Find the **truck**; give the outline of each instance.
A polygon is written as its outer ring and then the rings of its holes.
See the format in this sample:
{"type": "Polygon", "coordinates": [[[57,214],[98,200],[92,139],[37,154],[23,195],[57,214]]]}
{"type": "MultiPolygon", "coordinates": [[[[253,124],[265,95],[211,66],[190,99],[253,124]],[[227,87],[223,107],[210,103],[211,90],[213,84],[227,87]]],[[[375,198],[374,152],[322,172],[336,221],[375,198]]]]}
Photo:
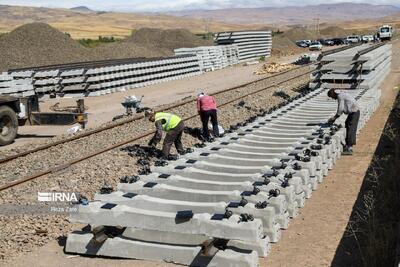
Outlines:
{"type": "Polygon", "coordinates": [[[78,99],[76,107],[69,107],[53,112],[40,112],[38,97],[37,95],[26,97],[17,97],[6,95],[0,95],[0,146],[11,144],[17,136],[19,126],[28,125],[71,125],[77,123],[79,123],[84,129],[87,122],[87,114],[85,112],[84,99],[78,99]]]}
{"type": "Polygon", "coordinates": [[[379,39],[383,41],[388,40],[392,40],[390,39],[394,36],[393,35],[394,30],[392,26],[388,25],[382,25],[378,30],[378,31],[377,35],[379,39]]]}

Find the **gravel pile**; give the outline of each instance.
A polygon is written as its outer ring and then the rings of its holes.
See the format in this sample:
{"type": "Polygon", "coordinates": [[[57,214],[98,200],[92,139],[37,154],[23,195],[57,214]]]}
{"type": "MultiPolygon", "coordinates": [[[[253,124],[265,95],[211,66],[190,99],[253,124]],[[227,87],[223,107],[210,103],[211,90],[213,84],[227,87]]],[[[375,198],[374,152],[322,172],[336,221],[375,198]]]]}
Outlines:
{"type": "Polygon", "coordinates": [[[153,28],[143,28],[134,32],[131,36],[126,39],[127,42],[136,44],[141,45],[146,47],[163,48],[167,49],[173,52],[174,49],[184,47],[188,47],[188,48],[200,46],[206,46],[213,45],[213,40],[206,40],[199,37],[184,29],[172,29],[164,30],[153,28]]]}
{"type": "Polygon", "coordinates": [[[7,71],[8,69],[26,67],[74,62],[91,60],[92,58],[90,49],[84,47],[65,34],[44,23],[31,23],[19,27],[13,31],[0,37],[0,71],[7,71]]]}
{"type": "MultiPolygon", "coordinates": [[[[134,144],[127,144],[124,149],[118,148],[67,168],[0,193],[0,204],[25,204],[37,205],[37,192],[44,191],[78,192],[92,200],[94,194],[105,184],[115,187],[121,177],[136,175],[142,167],[138,161],[142,156],[128,148],[134,144]]],[[[154,125],[146,120],[142,119],[110,130],[46,150],[32,154],[20,159],[1,165],[2,170],[0,179],[2,183],[33,172],[32,167],[37,171],[45,167],[64,163],[68,160],[132,137],[154,128],[154,125]],[[140,129],[137,125],[141,125],[140,129]]],[[[23,252],[27,252],[37,246],[41,246],[58,237],[67,234],[73,226],[66,223],[67,215],[48,215],[43,217],[17,215],[8,217],[0,216],[0,223],[5,230],[0,235],[0,258],[5,263],[23,252]]],[[[226,130],[245,121],[261,112],[285,103],[287,96],[293,97],[299,95],[300,91],[309,80],[309,76],[305,75],[301,78],[287,82],[277,87],[266,90],[219,108],[219,122],[226,130]]],[[[281,81],[285,81],[295,73],[289,74],[258,82],[236,90],[216,95],[217,102],[221,104],[255,90],[269,86],[281,81]]],[[[196,113],[195,103],[190,103],[184,106],[173,108],[173,112],[183,117],[187,117],[196,113]]],[[[190,147],[199,143],[199,140],[185,133],[183,137],[184,147],[190,147]]],[[[191,128],[200,127],[200,121],[197,117],[184,123],[191,128]]],[[[148,138],[134,143],[143,146],[147,144],[148,138]]],[[[299,69],[296,74],[305,73],[307,69],[299,69]]],[[[150,164],[154,164],[154,157],[150,157],[150,164]]]]}
{"type": "Polygon", "coordinates": [[[92,49],[84,47],[67,35],[44,23],[32,23],[24,25],[5,35],[0,37],[0,72],[15,68],[20,68],[85,61],[110,59],[125,58],[148,57],[165,57],[174,55],[173,49],[181,47],[192,47],[204,45],[212,45],[212,41],[202,39],[186,30],[181,29],[165,30],[145,28],[138,30],[124,40],[120,42],[104,44],[92,49]]]}

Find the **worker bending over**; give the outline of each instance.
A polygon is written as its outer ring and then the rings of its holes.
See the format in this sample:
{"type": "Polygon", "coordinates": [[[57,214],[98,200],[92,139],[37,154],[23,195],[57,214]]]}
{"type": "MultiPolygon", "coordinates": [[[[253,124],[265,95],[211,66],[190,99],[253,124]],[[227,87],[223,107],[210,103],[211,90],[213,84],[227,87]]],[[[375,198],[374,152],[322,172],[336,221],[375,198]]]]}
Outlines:
{"type": "Polygon", "coordinates": [[[173,143],[174,143],[177,151],[181,155],[185,154],[182,143],[181,139],[184,128],[184,123],[180,117],[176,115],[171,113],[161,112],[151,112],[146,115],[149,116],[149,121],[155,122],[156,132],[153,137],[149,142],[148,146],[155,146],[161,141],[162,137],[162,132],[165,131],[166,135],[164,139],[162,151],[163,157],[166,159],[176,159],[176,156],[170,155],[170,150],[173,143]]]}
{"type": "Polygon", "coordinates": [[[346,144],[344,147],[342,154],[347,155],[352,155],[353,153],[352,146],[356,144],[356,136],[359,118],[360,118],[360,112],[359,107],[355,99],[349,94],[344,91],[334,90],[336,89],[330,89],[327,96],[338,101],[338,107],[336,115],[329,119],[327,123],[334,123],[337,118],[343,113],[348,115],[345,122],[346,132],[346,144]]]}
{"type": "Polygon", "coordinates": [[[214,141],[210,137],[208,126],[209,119],[211,118],[211,121],[213,129],[213,136],[218,138],[219,134],[219,130],[217,118],[217,105],[214,97],[208,95],[202,92],[198,94],[197,101],[197,109],[201,119],[203,131],[203,135],[206,141],[214,141]]]}

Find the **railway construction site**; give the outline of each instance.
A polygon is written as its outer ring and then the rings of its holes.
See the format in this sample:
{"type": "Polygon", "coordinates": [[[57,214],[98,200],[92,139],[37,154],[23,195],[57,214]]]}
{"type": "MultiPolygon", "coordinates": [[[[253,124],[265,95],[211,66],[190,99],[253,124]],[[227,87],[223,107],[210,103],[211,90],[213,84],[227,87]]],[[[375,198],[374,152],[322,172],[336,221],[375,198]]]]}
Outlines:
{"type": "MultiPolygon", "coordinates": [[[[166,54],[150,59],[112,59],[50,65],[38,67],[10,68],[3,75],[6,95],[20,95],[40,94],[47,107],[69,95],[65,103],[70,104],[83,96],[89,108],[89,128],[68,135],[64,134],[38,142],[22,142],[17,138],[14,145],[0,147],[0,266],[21,266],[29,264],[36,266],[269,266],[376,266],[399,259],[398,231],[394,223],[398,219],[396,206],[398,185],[396,167],[398,162],[399,120],[400,44],[397,39],[385,42],[341,46],[320,52],[314,62],[287,66],[268,72],[268,67],[258,64],[242,64],[250,59],[273,54],[273,39],[268,31],[248,31],[240,34],[261,39],[262,47],[240,41],[227,44],[194,44],[189,55],[172,45],[166,54]],[[148,142],[155,133],[154,125],[143,112],[110,120],[122,111],[112,106],[130,95],[144,94],[144,104],[155,110],[179,115],[186,126],[181,139],[186,152],[176,158],[164,158],[159,146],[149,146],[148,142]],[[337,112],[337,102],[326,95],[330,88],[344,90],[356,101],[360,111],[356,144],[352,156],[342,156],[347,133],[346,115],[341,115],[333,124],[327,121],[337,112]],[[213,140],[203,139],[195,95],[203,91],[214,97],[218,105],[218,123],[225,132],[213,140]],[[376,261],[384,249],[391,250],[383,260],[376,261]],[[379,226],[366,214],[382,217],[379,226]],[[385,243],[385,248],[371,245],[380,242],[385,243]],[[390,233],[393,237],[384,240],[384,233],[390,233]]],[[[280,59],[283,63],[294,61],[294,57],[280,59]]],[[[174,148],[170,154],[179,154],[174,148]]]]}

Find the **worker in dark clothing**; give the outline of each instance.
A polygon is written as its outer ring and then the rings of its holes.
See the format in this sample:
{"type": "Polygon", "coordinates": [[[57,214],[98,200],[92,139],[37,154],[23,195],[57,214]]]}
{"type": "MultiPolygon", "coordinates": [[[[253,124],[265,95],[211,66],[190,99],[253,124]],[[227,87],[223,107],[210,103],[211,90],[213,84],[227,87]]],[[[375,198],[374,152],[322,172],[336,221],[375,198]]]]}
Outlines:
{"type": "Polygon", "coordinates": [[[153,137],[149,142],[148,146],[155,146],[161,141],[162,137],[162,132],[165,131],[166,135],[164,139],[162,151],[163,157],[166,159],[176,159],[176,156],[170,155],[170,151],[172,144],[175,144],[176,149],[178,153],[182,155],[185,154],[182,143],[181,139],[184,128],[184,123],[180,117],[176,115],[171,113],[161,112],[152,112],[148,114],[150,122],[155,122],[156,132],[153,137]]]}
{"type": "Polygon", "coordinates": [[[336,115],[329,119],[327,123],[334,123],[337,118],[344,113],[348,115],[345,122],[346,132],[346,144],[343,150],[343,155],[352,155],[353,151],[352,147],[356,144],[356,137],[358,124],[360,116],[360,112],[359,107],[355,99],[349,94],[344,91],[334,90],[336,89],[330,89],[327,96],[338,101],[338,107],[336,115]]]}
{"type": "Polygon", "coordinates": [[[213,136],[215,137],[219,137],[219,130],[217,116],[217,105],[214,97],[207,95],[204,93],[199,93],[197,99],[197,109],[200,116],[202,122],[203,134],[204,138],[208,141],[213,141],[213,140],[210,136],[208,125],[209,120],[211,117],[211,122],[213,129],[213,136]]]}

